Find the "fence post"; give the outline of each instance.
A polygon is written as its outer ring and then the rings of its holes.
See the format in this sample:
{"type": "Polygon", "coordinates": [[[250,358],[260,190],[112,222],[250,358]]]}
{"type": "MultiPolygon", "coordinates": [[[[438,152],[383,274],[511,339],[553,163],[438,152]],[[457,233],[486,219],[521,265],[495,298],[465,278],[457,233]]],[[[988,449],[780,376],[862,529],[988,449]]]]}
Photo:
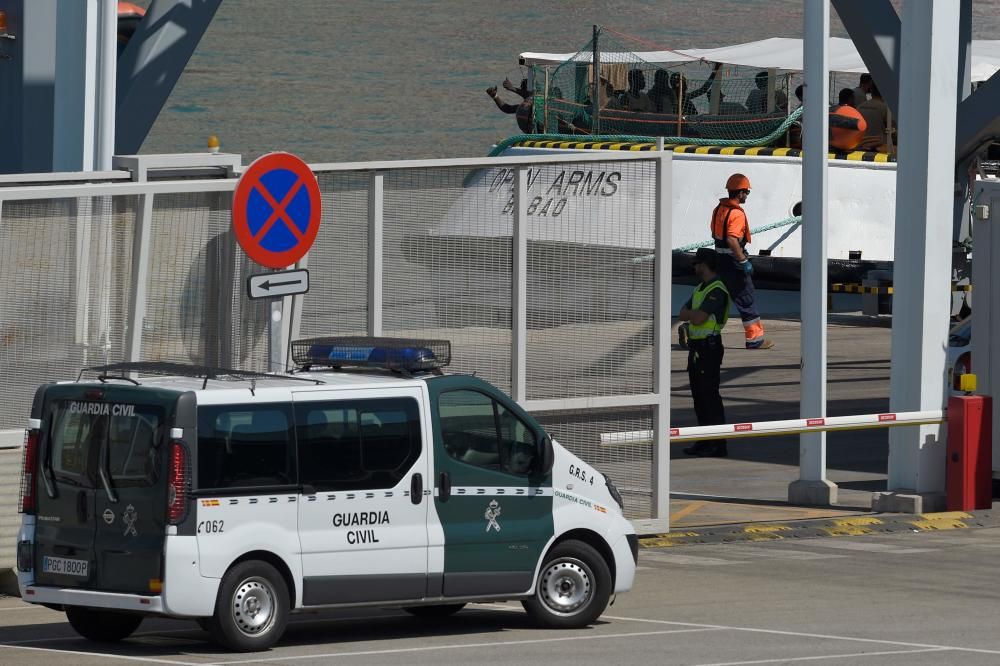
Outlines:
{"type": "Polygon", "coordinates": [[[543,114],[542,133],[547,135],[548,131],[549,90],[550,80],[550,74],[547,66],[545,69],[544,91],[543,102],[543,114]]]}
{"type": "MultiPolygon", "coordinates": [[[[827,175],[828,83],[829,0],[815,0],[806,4],[804,14],[804,30],[809,46],[805,51],[804,70],[805,79],[802,178],[802,247],[800,308],[801,334],[800,416],[804,418],[826,417],[827,403],[827,273],[828,179],[827,175]]],[[[837,485],[827,479],[826,464],[826,435],[822,432],[801,434],[799,452],[799,478],[788,486],[788,498],[791,503],[825,506],[837,504],[837,485]]]]}
{"type": "Polygon", "coordinates": [[[130,362],[140,361],[142,357],[142,342],[144,322],[146,313],[149,266],[149,250],[152,220],[154,194],[148,193],[140,196],[135,218],[135,225],[133,233],[133,241],[128,320],[128,337],[126,342],[125,359],[130,362]]]}
{"type": "Polygon", "coordinates": [[[282,372],[287,371],[290,367],[290,347],[292,339],[293,319],[295,315],[294,306],[296,296],[285,296],[279,301],[280,305],[279,311],[282,315],[280,326],[278,330],[280,347],[278,351],[277,358],[278,372],[282,372]]]}
{"type": "Polygon", "coordinates": [[[511,300],[512,317],[511,346],[511,395],[518,403],[527,400],[526,383],[527,309],[527,235],[528,169],[520,165],[515,168],[514,189],[514,202],[512,228],[512,270],[511,283],[512,287],[511,300]]]}
{"type": "Polygon", "coordinates": [[[669,488],[670,443],[671,318],[672,252],[672,187],[671,178],[672,152],[661,150],[655,163],[655,206],[654,221],[655,227],[654,312],[654,358],[653,389],[658,397],[653,424],[654,435],[652,457],[653,466],[651,484],[652,491],[651,516],[657,529],[669,530],[670,493],[669,488]]]}
{"type": "Polygon", "coordinates": [[[601,106],[600,102],[601,96],[600,73],[600,58],[599,37],[600,31],[598,25],[593,25],[592,52],[592,80],[593,92],[591,98],[591,135],[595,136],[600,134],[600,112],[601,106]]]}
{"type": "Polygon", "coordinates": [[[367,328],[369,336],[381,336],[383,332],[383,239],[384,191],[384,173],[380,171],[372,171],[370,175],[368,210],[368,256],[367,287],[368,291],[367,314],[367,328]]]}
{"type": "MultiPolygon", "coordinates": [[[[289,303],[290,313],[288,317],[288,344],[286,347],[287,358],[286,356],[286,367],[289,367],[288,361],[290,356],[290,343],[295,340],[301,338],[301,331],[302,315],[304,307],[304,299],[306,295],[301,293],[290,296],[289,303]]],[[[297,263],[295,267],[297,269],[308,270],[308,265],[309,253],[307,252],[297,263]]]]}
{"type": "Polygon", "coordinates": [[[285,320],[284,298],[271,301],[267,304],[268,320],[268,359],[267,372],[276,373],[282,372],[285,368],[282,361],[283,351],[286,347],[287,338],[285,334],[286,329],[285,320]]]}

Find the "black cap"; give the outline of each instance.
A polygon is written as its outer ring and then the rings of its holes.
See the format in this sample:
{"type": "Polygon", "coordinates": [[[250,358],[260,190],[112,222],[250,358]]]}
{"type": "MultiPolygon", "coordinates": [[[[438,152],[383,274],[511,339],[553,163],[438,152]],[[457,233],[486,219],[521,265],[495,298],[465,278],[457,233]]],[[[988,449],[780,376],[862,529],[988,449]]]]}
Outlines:
{"type": "Polygon", "coordinates": [[[698,263],[705,263],[710,269],[715,270],[717,266],[717,254],[715,250],[711,248],[704,247],[698,249],[692,261],[692,265],[698,263]]]}

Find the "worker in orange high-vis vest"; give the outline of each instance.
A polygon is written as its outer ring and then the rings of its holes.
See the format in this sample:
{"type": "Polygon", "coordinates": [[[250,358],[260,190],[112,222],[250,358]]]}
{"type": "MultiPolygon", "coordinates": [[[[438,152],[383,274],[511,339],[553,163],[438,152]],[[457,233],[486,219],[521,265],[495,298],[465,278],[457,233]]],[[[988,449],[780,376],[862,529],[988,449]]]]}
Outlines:
{"type": "Polygon", "coordinates": [[[718,273],[724,282],[739,313],[743,324],[746,349],[767,349],[773,347],[773,342],[765,338],[765,334],[755,302],[755,294],[752,278],[753,266],[745,249],[752,240],[747,216],[741,205],[746,202],[751,189],[749,179],[743,174],[737,173],[730,176],[726,183],[729,198],[722,198],[712,213],[711,230],[718,256],[718,273]]]}

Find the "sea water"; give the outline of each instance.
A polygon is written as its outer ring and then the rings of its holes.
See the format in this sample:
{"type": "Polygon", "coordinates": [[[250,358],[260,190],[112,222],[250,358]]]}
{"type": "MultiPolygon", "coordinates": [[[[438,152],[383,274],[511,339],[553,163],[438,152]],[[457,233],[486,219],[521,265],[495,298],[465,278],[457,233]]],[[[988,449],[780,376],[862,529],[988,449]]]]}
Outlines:
{"type": "MultiPolygon", "coordinates": [[[[578,0],[559,2],[444,0],[224,0],[141,150],[146,153],[204,151],[208,135],[218,135],[223,151],[242,153],[247,160],[273,150],[289,150],[313,162],[484,156],[492,143],[518,132],[513,116],[501,114],[483,90],[508,78],[516,85],[527,73],[516,65],[520,51],[575,52],[589,43],[593,23],[643,39],[631,42],[631,50],[706,48],[773,37],[802,37],[802,0],[578,0]]],[[[989,39],[1000,36],[1000,0],[974,1],[974,38],[989,39]]],[[[834,36],[847,36],[833,10],[830,29],[834,36]]],[[[844,75],[842,86],[856,86],[856,77],[844,75]]],[[[516,97],[501,90],[501,96],[513,103],[516,97]]],[[[607,40],[624,41],[610,32],[607,40]]]]}

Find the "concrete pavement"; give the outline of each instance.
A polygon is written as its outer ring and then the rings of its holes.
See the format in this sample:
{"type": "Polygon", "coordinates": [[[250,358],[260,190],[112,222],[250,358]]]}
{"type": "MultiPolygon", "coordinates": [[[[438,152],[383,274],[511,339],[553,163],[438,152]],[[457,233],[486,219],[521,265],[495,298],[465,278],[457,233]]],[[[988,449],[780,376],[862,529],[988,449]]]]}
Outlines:
{"type": "Polygon", "coordinates": [[[115,645],[94,645],[75,636],[61,614],[12,599],[0,599],[0,663],[52,666],[122,662],[192,664],[444,664],[644,664],[699,665],[786,664],[971,665],[1000,663],[1000,635],[996,631],[996,555],[1000,550],[1000,528],[985,528],[936,533],[909,533],[828,539],[701,545],[643,550],[634,591],[620,596],[599,622],[587,629],[558,631],[534,628],[517,603],[473,605],[445,622],[425,623],[395,611],[370,610],[298,616],[283,640],[270,652],[244,655],[219,652],[194,622],[147,620],[134,637],[115,645]]]}
{"type": "MultiPolygon", "coordinates": [[[[888,430],[874,430],[828,433],[828,477],[840,487],[838,505],[830,510],[787,506],[787,486],[798,478],[798,438],[794,436],[730,440],[728,458],[692,458],[682,454],[683,444],[671,447],[672,523],[679,528],[750,522],[848,516],[870,511],[872,492],[885,489],[888,452],[888,430]]],[[[799,418],[800,371],[800,323],[795,319],[764,318],[767,334],[777,345],[769,350],[743,350],[741,324],[732,317],[724,333],[726,351],[722,373],[722,392],[728,423],[799,418]]],[[[830,315],[828,330],[828,416],[883,412],[889,408],[890,319],[851,315],[830,315]]],[[[677,426],[696,425],[686,372],[686,352],[675,345],[672,354],[671,424],[677,426]]]]}

